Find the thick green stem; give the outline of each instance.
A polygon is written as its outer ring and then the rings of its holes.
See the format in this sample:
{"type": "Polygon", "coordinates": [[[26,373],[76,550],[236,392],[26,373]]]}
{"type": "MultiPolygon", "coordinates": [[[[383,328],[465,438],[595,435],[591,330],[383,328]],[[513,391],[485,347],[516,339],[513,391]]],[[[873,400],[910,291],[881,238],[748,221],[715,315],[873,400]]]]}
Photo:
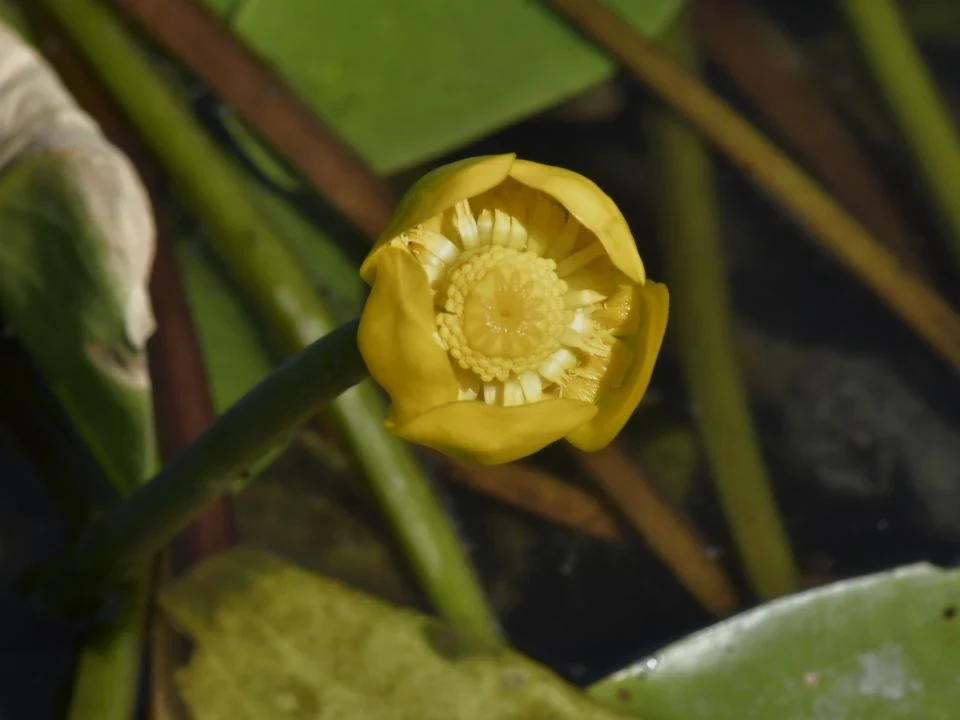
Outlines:
{"type": "Polygon", "coordinates": [[[212,501],[244,478],[248,467],[278,442],[284,441],[321,407],[366,377],[366,370],[356,344],[356,322],[350,323],[323,337],[277,369],[224,414],[184,451],[172,459],[156,476],[118,504],[79,538],[72,551],[45,572],[42,587],[46,599],[68,612],[84,611],[96,604],[110,588],[126,580],[136,570],[148,566],[154,556],[212,501]]]}
{"type": "Polygon", "coordinates": [[[139,691],[141,663],[143,654],[143,636],[148,608],[151,576],[150,567],[140,569],[132,580],[123,587],[120,599],[120,611],[110,624],[98,629],[87,641],[78,657],[74,683],[71,691],[68,720],[127,720],[134,716],[139,691]]]}
{"type": "Polygon", "coordinates": [[[956,256],[960,261],[960,196],[957,191],[960,186],[960,138],[949,112],[925,66],[922,56],[915,45],[899,9],[893,0],[844,0],[841,4],[857,37],[877,83],[886,97],[901,132],[913,155],[919,172],[925,181],[934,203],[947,227],[956,256]]]}
{"type": "MultiPolygon", "coordinates": [[[[120,23],[101,3],[90,0],[42,0],[44,4],[71,35],[187,201],[205,221],[215,250],[286,354],[294,353],[336,326],[332,316],[315,291],[310,280],[278,230],[265,219],[253,199],[248,181],[201,129],[179,95],[165,83],[120,23]]],[[[408,448],[383,428],[384,406],[372,383],[364,383],[343,394],[331,407],[332,416],[341,429],[426,593],[440,614],[460,627],[486,637],[499,636],[497,624],[451,524],[408,448]]]]}
{"type": "MultiPolygon", "coordinates": [[[[763,600],[795,591],[797,587],[797,571],[779,515],[759,448],[734,350],[730,312],[712,170],[708,153],[697,133],[673,111],[665,107],[656,111],[649,128],[653,168],[660,193],[658,199],[660,230],[667,267],[666,277],[671,293],[671,324],[678,347],[717,492],[747,574],[757,595],[763,600]]],[[[677,63],[694,72],[697,66],[695,51],[680,22],[663,39],[662,46],[677,63]]]]}

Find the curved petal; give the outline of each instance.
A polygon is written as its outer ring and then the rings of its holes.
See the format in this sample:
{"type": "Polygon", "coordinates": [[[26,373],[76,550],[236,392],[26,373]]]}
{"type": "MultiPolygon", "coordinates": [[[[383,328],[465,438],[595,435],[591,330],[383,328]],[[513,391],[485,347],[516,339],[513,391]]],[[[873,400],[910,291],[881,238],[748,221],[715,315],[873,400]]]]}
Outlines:
{"type": "Polygon", "coordinates": [[[599,239],[615,267],[635,282],[641,284],[645,282],[645,270],[629,227],[613,200],[594,183],[581,175],[565,169],[523,160],[515,160],[509,170],[509,175],[519,182],[547,194],[562,204],[579,222],[599,239]]]}
{"type": "Polygon", "coordinates": [[[495,187],[508,177],[509,170],[515,159],[515,154],[507,154],[475,157],[442,166],[423,176],[402,198],[388,226],[362,264],[360,271],[361,277],[370,284],[374,274],[373,259],[383,246],[398,235],[454,206],[460,200],[478,195],[495,187]]]}
{"type": "Polygon", "coordinates": [[[643,313],[636,335],[621,338],[622,342],[629,343],[636,357],[621,385],[600,399],[598,414],[588,423],[570,433],[566,439],[580,449],[586,451],[596,451],[608,445],[622,429],[636,408],[647,389],[662,342],[666,327],[669,307],[669,295],[665,285],[651,281],[640,287],[640,291],[643,313]]]}
{"type": "Polygon", "coordinates": [[[392,429],[397,435],[407,440],[433,448],[448,455],[483,465],[491,465],[511,462],[533,453],[562,438],[575,428],[589,421],[597,412],[596,405],[569,399],[553,399],[514,407],[492,406],[479,401],[461,401],[438,407],[404,424],[394,423],[392,429]]]}
{"type": "Polygon", "coordinates": [[[435,340],[436,327],[431,293],[424,270],[406,250],[388,246],[379,256],[377,274],[372,291],[363,309],[358,330],[358,346],[371,375],[385,390],[391,398],[397,417],[407,420],[434,407],[455,401],[458,395],[458,386],[448,356],[435,340]]]}

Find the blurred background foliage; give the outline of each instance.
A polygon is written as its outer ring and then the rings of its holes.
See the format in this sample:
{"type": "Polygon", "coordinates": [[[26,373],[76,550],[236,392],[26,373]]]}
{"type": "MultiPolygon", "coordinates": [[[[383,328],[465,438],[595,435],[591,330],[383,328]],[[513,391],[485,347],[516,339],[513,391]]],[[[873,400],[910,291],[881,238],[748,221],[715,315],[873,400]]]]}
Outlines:
{"type": "MultiPolygon", "coordinates": [[[[960,392],[956,326],[960,145],[956,140],[960,14],[951,0],[782,3],[759,0],[604,0],[621,23],[719,96],[827,191],[862,226],[879,262],[850,263],[823,232],[770,190],[782,166],[744,164],[701,119],[691,123],[664,104],[655,65],[640,52],[623,59],[557,12],[593,3],[490,0],[328,3],[266,0],[2,0],[0,11],[46,55],[80,103],[133,159],[150,190],[160,230],[152,296],[160,330],[150,349],[156,421],[162,452],[168,458],[286,357],[359,311],[365,292],[355,270],[395,197],[437,163],[503,151],[582,172],[614,197],[630,223],[650,277],[669,283],[675,308],[649,395],[614,446],[593,456],[554,446],[519,464],[480,470],[398,443],[381,430],[383,400],[369,383],[346,397],[251,471],[256,477],[200,519],[164,557],[167,612],[200,648],[182,678],[197,720],[224,710],[208,703],[226,691],[208,668],[226,657],[251,698],[277,697],[276,717],[333,717],[337,703],[311,705],[308,698],[384,695],[390,717],[424,717],[475,695],[488,701],[461,717],[538,717],[510,693],[539,698],[558,717],[583,717],[578,686],[611,709],[589,709],[644,718],[950,718],[960,692],[944,673],[958,651],[957,574],[908,563],[956,564],[960,537],[960,392]],[[277,561],[221,551],[234,544],[269,553],[407,609],[436,614],[485,638],[439,642],[411,616],[277,561]],[[281,575],[289,598],[322,598],[294,624],[249,612],[273,574],[281,575]],[[319,655],[342,653],[370,672],[340,681],[300,654],[304,636],[319,655]],[[422,660],[400,670],[360,662],[367,643],[422,660]],[[324,620],[359,603],[355,627],[324,620]],[[877,285],[887,261],[908,280],[877,285]],[[495,648],[499,638],[541,666],[495,648]],[[264,61],[237,56],[235,38],[264,61]],[[274,685],[257,683],[272,662],[274,685]]],[[[16,578],[144,477],[115,488],[83,427],[112,423],[107,394],[73,407],[62,398],[60,370],[45,363],[36,305],[17,308],[4,298],[0,407],[2,631],[4,666],[20,666],[0,686],[0,716],[120,719],[139,711],[159,720],[185,716],[173,678],[189,654],[158,612],[143,643],[133,615],[93,628],[62,627],[16,593],[16,578]],[[143,649],[149,671],[138,698],[132,681],[143,649]]],[[[3,281],[39,269],[18,263],[10,221],[0,212],[3,281]]],[[[42,276],[58,293],[76,279],[67,260],[42,276]]],[[[50,332],[84,330],[66,311],[41,319],[50,332]]],[[[0,209],[10,209],[15,176],[0,174],[0,209]]],[[[60,217],[66,236],[83,242],[82,221],[60,217]]],[[[48,263],[58,250],[49,242],[36,254],[48,263]]],[[[147,427],[133,407],[126,427],[147,427]]],[[[117,458],[136,449],[117,439],[117,458]]]]}

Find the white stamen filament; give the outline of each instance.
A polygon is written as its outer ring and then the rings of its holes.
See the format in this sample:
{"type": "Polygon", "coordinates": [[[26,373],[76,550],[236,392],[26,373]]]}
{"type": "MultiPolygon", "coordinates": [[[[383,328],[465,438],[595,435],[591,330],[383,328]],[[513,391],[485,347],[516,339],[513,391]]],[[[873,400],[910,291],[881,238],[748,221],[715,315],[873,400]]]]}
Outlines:
{"type": "Polygon", "coordinates": [[[443,277],[445,269],[445,264],[436,256],[431,253],[423,252],[417,258],[423,268],[426,272],[430,286],[435,286],[439,280],[443,277]]]}
{"type": "Polygon", "coordinates": [[[492,240],[494,218],[489,209],[484,209],[479,214],[476,224],[478,231],[479,246],[483,246],[491,244],[492,240]]]}
{"type": "Polygon", "coordinates": [[[491,237],[492,244],[497,245],[509,245],[511,226],[512,224],[510,215],[499,209],[495,209],[494,214],[494,219],[491,237]]]}
{"type": "Polygon", "coordinates": [[[538,401],[542,399],[542,382],[540,374],[536,372],[529,371],[521,374],[517,379],[521,387],[525,401],[529,403],[538,401]]]}
{"type": "Polygon", "coordinates": [[[510,379],[503,383],[503,406],[516,406],[524,404],[525,400],[524,394],[520,382],[515,379],[510,379]]]}
{"type": "Polygon", "coordinates": [[[561,384],[567,371],[573,368],[578,364],[578,360],[575,354],[567,348],[561,348],[554,353],[545,361],[539,366],[537,372],[546,379],[554,383],[561,384]]]}
{"type": "Polygon", "coordinates": [[[454,221],[464,249],[472,249],[479,246],[479,240],[477,224],[474,216],[471,211],[468,200],[462,200],[455,204],[455,216],[454,221]]]}
{"type": "Polygon", "coordinates": [[[424,230],[412,238],[411,242],[422,245],[427,250],[445,264],[449,264],[458,257],[460,253],[460,249],[443,234],[429,230],[424,230]]]}

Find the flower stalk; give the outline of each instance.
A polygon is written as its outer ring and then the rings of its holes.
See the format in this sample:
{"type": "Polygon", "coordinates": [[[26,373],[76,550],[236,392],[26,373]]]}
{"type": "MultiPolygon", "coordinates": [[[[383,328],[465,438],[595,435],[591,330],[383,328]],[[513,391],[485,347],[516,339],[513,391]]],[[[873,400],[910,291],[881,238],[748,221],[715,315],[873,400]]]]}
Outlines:
{"type": "MultiPolygon", "coordinates": [[[[161,77],[117,18],[96,0],[43,0],[42,4],[71,36],[178,190],[206,224],[211,245],[283,354],[292,355],[335,328],[337,323],[275,224],[263,213],[241,172],[201,129],[179,95],[161,77]]],[[[337,397],[328,409],[425,593],[439,614],[460,628],[491,639],[499,637],[499,629],[466,554],[427,477],[408,448],[383,427],[383,402],[372,382],[363,382],[337,397]]]]}
{"type": "Polygon", "coordinates": [[[912,38],[900,10],[892,0],[845,0],[840,4],[857,38],[874,78],[885,96],[943,222],[946,226],[955,256],[960,260],[960,197],[956,194],[960,182],[960,136],[912,38]]]}
{"type": "Polygon", "coordinates": [[[135,570],[145,567],[158,552],[211,502],[246,477],[247,469],[274,445],[282,442],[322,406],[366,377],[366,370],[356,345],[356,322],[350,322],[317,341],[279,367],[223,415],[180,454],[174,457],[159,473],[108,512],[105,517],[81,536],[70,552],[47,568],[38,582],[42,598],[59,609],[69,614],[90,612],[111,588],[123,583],[135,570]]]}
{"type": "MultiPolygon", "coordinates": [[[[747,576],[756,595],[764,601],[798,589],[798,573],[767,475],[735,355],[729,303],[710,158],[700,138],[675,112],[665,107],[657,110],[650,122],[649,137],[654,153],[652,164],[660,193],[658,199],[660,229],[668,280],[674,293],[675,311],[674,330],[690,394],[695,405],[706,456],[710,463],[714,483],[747,576]]],[[[676,62],[695,73],[698,59],[681,17],[662,40],[662,47],[676,62]]]]}

